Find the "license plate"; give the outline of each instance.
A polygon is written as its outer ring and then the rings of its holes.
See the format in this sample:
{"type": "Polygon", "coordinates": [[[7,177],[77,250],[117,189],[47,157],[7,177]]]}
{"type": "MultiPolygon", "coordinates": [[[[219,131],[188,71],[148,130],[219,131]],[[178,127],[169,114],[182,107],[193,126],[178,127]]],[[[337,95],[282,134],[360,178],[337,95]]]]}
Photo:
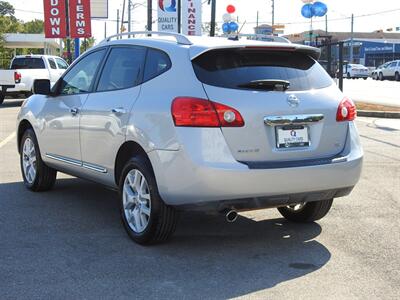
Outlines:
{"type": "Polygon", "coordinates": [[[307,147],[310,145],[308,130],[308,127],[304,126],[285,126],[281,127],[276,127],[276,137],[277,147],[280,148],[307,147]]]}

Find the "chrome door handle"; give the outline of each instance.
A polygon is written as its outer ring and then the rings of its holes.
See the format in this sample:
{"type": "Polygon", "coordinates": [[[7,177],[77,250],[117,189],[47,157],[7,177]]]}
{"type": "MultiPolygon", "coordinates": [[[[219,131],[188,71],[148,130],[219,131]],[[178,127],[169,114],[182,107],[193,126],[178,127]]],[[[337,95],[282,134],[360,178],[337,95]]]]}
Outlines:
{"type": "Polygon", "coordinates": [[[127,113],[126,109],[122,108],[114,108],[110,111],[116,115],[120,115],[125,114],[127,113]]]}
{"type": "Polygon", "coordinates": [[[73,116],[77,115],[79,113],[79,109],[75,107],[73,108],[71,108],[70,111],[73,116]]]}

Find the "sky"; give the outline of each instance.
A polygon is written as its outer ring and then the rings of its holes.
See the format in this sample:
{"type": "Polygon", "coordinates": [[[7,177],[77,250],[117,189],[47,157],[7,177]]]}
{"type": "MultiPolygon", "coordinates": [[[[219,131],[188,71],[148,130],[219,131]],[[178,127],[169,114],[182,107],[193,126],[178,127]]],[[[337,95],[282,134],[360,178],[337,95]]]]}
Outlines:
{"type": "MultiPolygon", "coordinates": [[[[328,31],[350,31],[351,25],[351,14],[354,14],[354,32],[371,32],[375,30],[400,27],[400,0],[382,0],[376,1],[368,0],[319,0],[328,5],[328,31]]],[[[232,4],[237,8],[234,15],[238,17],[240,26],[244,24],[242,33],[253,33],[257,18],[257,10],[259,14],[259,24],[271,23],[272,13],[271,0],[217,0],[217,21],[221,28],[222,22],[222,16],[226,11],[226,6],[232,4]]],[[[300,12],[303,4],[302,0],[275,0],[275,23],[285,23],[285,34],[297,33],[310,29],[310,20],[302,17],[300,12]]],[[[109,20],[92,20],[92,33],[98,43],[104,38],[104,23],[107,23],[107,35],[115,34],[117,29],[116,21],[117,9],[121,12],[123,0],[109,0],[109,20]]],[[[35,19],[43,19],[43,0],[8,0],[16,9],[16,17],[22,20],[27,21],[35,19]]],[[[147,12],[145,6],[138,5],[132,12],[132,30],[144,30],[147,12]]],[[[203,9],[202,22],[209,22],[211,6],[207,4],[207,0],[203,0],[203,9]]],[[[325,18],[313,18],[313,29],[325,29],[325,18]]],[[[132,3],[146,4],[147,0],[132,0],[132,3]]],[[[153,20],[157,19],[157,10],[153,11],[153,20]]],[[[157,1],[153,0],[153,8],[157,8],[157,1]]],[[[157,25],[153,24],[153,30],[157,30],[157,25]]]]}

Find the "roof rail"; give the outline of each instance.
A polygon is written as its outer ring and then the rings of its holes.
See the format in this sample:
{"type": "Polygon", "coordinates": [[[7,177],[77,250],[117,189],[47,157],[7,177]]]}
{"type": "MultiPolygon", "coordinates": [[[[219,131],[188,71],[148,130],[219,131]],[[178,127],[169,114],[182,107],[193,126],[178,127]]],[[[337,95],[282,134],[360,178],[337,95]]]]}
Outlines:
{"type": "Polygon", "coordinates": [[[155,34],[161,36],[170,36],[175,37],[178,44],[187,45],[192,45],[192,44],[188,38],[184,35],[176,33],[169,32],[149,31],[134,31],[130,32],[126,32],[114,35],[108,37],[99,43],[103,43],[108,42],[113,38],[124,36],[131,36],[135,37],[135,35],[140,34],[145,34],[150,35],[155,34]]]}

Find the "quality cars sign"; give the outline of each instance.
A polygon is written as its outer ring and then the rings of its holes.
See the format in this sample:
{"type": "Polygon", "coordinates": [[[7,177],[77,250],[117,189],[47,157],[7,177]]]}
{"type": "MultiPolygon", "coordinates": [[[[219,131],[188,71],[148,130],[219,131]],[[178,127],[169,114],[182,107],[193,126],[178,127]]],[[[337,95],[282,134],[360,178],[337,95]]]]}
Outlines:
{"type": "Polygon", "coordinates": [[[176,0],[158,0],[158,31],[167,32],[178,32],[178,22],[177,9],[176,0]]]}
{"type": "Polygon", "coordinates": [[[65,0],[44,0],[44,16],[45,38],[64,38],[67,36],[66,23],[66,13],[65,0]]]}

